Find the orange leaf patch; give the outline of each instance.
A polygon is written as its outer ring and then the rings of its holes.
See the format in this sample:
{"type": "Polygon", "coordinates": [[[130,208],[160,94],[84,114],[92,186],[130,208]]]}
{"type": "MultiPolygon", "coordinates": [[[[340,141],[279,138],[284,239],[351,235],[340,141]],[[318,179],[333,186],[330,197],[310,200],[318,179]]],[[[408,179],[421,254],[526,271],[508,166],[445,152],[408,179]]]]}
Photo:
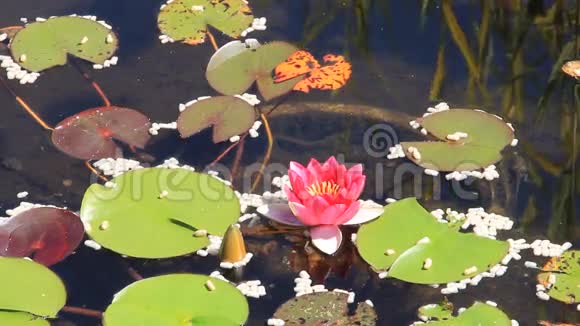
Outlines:
{"type": "Polygon", "coordinates": [[[307,93],[312,89],[329,90],[333,90],[338,89],[345,85],[352,73],[350,63],[347,62],[343,56],[328,54],[323,57],[324,66],[321,66],[318,62],[309,52],[301,50],[296,52],[285,61],[275,68],[274,81],[278,83],[303,75],[307,75],[307,77],[296,84],[293,90],[301,91],[307,93]]]}

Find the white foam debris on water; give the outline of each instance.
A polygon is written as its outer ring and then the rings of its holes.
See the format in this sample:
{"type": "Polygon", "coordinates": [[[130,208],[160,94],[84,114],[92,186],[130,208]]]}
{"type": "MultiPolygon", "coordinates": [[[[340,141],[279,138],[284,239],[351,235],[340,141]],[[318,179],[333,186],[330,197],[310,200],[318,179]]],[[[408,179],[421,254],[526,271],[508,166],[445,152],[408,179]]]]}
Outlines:
{"type": "Polygon", "coordinates": [[[52,208],[66,209],[66,207],[58,207],[53,205],[49,205],[34,203],[22,201],[17,207],[10,209],[8,209],[4,212],[10,217],[11,217],[19,214],[33,208],[47,207],[52,208]]]}
{"type": "Polygon", "coordinates": [[[484,302],[487,304],[491,306],[496,307],[498,306],[496,302],[488,300],[489,301],[484,302]]]}
{"type": "Polygon", "coordinates": [[[153,124],[152,122],[150,129],[149,128],[149,133],[152,135],[158,135],[160,129],[169,129],[176,130],[177,128],[177,122],[163,123],[154,122],[153,124]]]}
{"type": "Polygon", "coordinates": [[[388,277],[388,272],[386,271],[382,271],[378,273],[379,280],[380,279],[384,279],[388,277]]]}
{"type": "Polygon", "coordinates": [[[95,250],[99,250],[103,247],[102,246],[93,240],[85,240],[84,243],[84,245],[95,250]]]}
{"type": "Polygon", "coordinates": [[[21,17],[20,20],[22,23],[27,24],[28,22],[28,18],[24,17],[21,17]]]}
{"type": "Polygon", "coordinates": [[[527,260],[524,264],[524,266],[528,268],[537,269],[538,267],[536,262],[528,261],[527,260]]]}
{"type": "Polygon", "coordinates": [[[548,240],[540,240],[538,239],[530,244],[530,248],[532,249],[535,256],[552,257],[561,256],[564,252],[572,247],[572,245],[570,242],[566,242],[561,245],[556,244],[552,243],[548,240]]]}
{"type": "Polygon", "coordinates": [[[261,102],[256,95],[247,93],[245,93],[241,95],[238,94],[234,95],[235,97],[240,99],[244,101],[253,106],[260,104],[261,102]]]}
{"type": "Polygon", "coordinates": [[[418,161],[422,160],[421,159],[421,155],[418,149],[414,147],[410,146],[412,147],[408,147],[408,151],[410,155],[411,153],[412,158],[418,161]]]}
{"type": "Polygon", "coordinates": [[[409,123],[409,124],[413,129],[417,129],[421,127],[421,125],[415,120],[411,120],[409,123]]]}
{"type": "MultiPolygon", "coordinates": [[[[12,80],[17,79],[21,85],[34,83],[40,75],[40,73],[34,72],[30,72],[23,68],[16,62],[15,62],[11,56],[0,55],[0,67],[5,68],[6,74],[7,79],[12,80]]],[[[27,56],[23,54],[20,58],[19,58],[21,62],[26,61],[27,56]]]]}
{"type": "Polygon", "coordinates": [[[6,33],[1,33],[0,36],[0,42],[2,42],[6,40],[7,38],[8,40],[8,34],[6,33]]]}
{"type": "Polygon", "coordinates": [[[394,159],[402,158],[406,157],[403,147],[399,144],[397,144],[394,146],[389,148],[389,154],[387,155],[387,159],[391,160],[394,159]]]}
{"type": "Polygon", "coordinates": [[[251,129],[248,131],[251,138],[256,138],[260,135],[259,134],[255,129],[251,129]]]}
{"type": "Polygon", "coordinates": [[[392,198],[386,198],[385,201],[387,204],[393,203],[397,201],[396,199],[392,198]]]}
{"type": "Polygon", "coordinates": [[[185,164],[181,164],[176,158],[172,157],[168,159],[167,159],[161,164],[156,166],[156,168],[178,169],[185,169],[191,171],[195,171],[195,168],[191,166],[185,164]]]}
{"type": "Polygon", "coordinates": [[[271,318],[267,320],[267,325],[272,326],[283,326],[285,325],[285,321],[281,319],[273,318],[271,318]]]}
{"type": "Polygon", "coordinates": [[[160,34],[158,38],[162,44],[170,43],[174,43],[176,41],[170,37],[169,36],[164,34],[160,34]]]}
{"type": "Polygon", "coordinates": [[[510,145],[513,147],[517,146],[518,142],[518,140],[519,139],[515,138],[511,141],[510,145]]]}
{"type": "Polygon", "coordinates": [[[250,281],[243,282],[237,285],[236,288],[242,292],[245,296],[255,298],[257,299],[267,295],[265,286],[263,286],[260,280],[252,280],[250,281]]]}
{"type": "Polygon", "coordinates": [[[22,192],[17,193],[16,197],[20,199],[22,199],[28,196],[30,194],[26,191],[22,191],[22,192]]]}
{"type": "Polygon", "coordinates": [[[179,112],[183,112],[185,110],[190,106],[198,102],[204,100],[209,99],[212,97],[210,96],[200,96],[185,103],[181,103],[178,105],[179,111],[179,112]]]}
{"type": "Polygon", "coordinates": [[[519,326],[519,322],[516,320],[512,319],[511,322],[511,326],[519,326]]]}
{"type": "Polygon", "coordinates": [[[364,301],[366,302],[365,303],[371,307],[374,307],[374,303],[369,299],[368,299],[364,301]]]}
{"type": "Polygon", "coordinates": [[[238,135],[237,135],[230,137],[229,140],[232,144],[233,143],[240,141],[241,137],[238,135]]]}
{"type": "Polygon", "coordinates": [[[272,185],[277,187],[277,188],[281,189],[285,186],[290,186],[289,176],[288,175],[284,175],[280,177],[278,176],[274,177],[271,182],[272,185]]]}
{"type": "Polygon", "coordinates": [[[354,244],[356,244],[357,236],[358,236],[357,233],[352,233],[351,236],[351,242],[354,244]]]}
{"type": "Polygon", "coordinates": [[[104,158],[97,161],[92,164],[95,168],[102,171],[104,175],[109,176],[116,177],[126,172],[143,168],[138,161],[128,159],[120,158],[104,158]]]}
{"type": "Polygon", "coordinates": [[[247,253],[242,259],[242,260],[235,262],[221,262],[220,265],[221,268],[228,269],[240,268],[245,266],[249,263],[253,256],[253,254],[251,253],[247,253]]]}
{"type": "Polygon", "coordinates": [[[536,291],[536,296],[541,300],[547,301],[551,298],[550,297],[547,293],[542,291],[538,291],[537,293],[536,291]]]}
{"type": "Polygon", "coordinates": [[[241,223],[251,219],[258,218],[258,215],[255,213],[245,213],[247,214],[243,214],[238,218],[238,222],[241,223]]]}
{"type": "Polygon", "coordinates": [[[433,176],[437,176],[439,175],[439,171],[431,169],[425,169],[424,172],[427,175],[433,176]]]}
{"type": "Polygon", "coordinates": [[[241,37],[245,37],[250,33],[254,31],[263,31],[267,29],[267,20],[264,16],[259,18],[254,18],[252,23],[250,27],[249,27],[240,33],[241,37]]]}
{"type": "Polygon", "coordinates": [[[454,180],[461,181],[471,177],[479,179],[485,179],[489,181],[499,178],[499,173],[495,165],[491,165],[480,171],[476,170],[470,171],[454,171],[450,173],[445,176],[446,180],[454,180]]]}

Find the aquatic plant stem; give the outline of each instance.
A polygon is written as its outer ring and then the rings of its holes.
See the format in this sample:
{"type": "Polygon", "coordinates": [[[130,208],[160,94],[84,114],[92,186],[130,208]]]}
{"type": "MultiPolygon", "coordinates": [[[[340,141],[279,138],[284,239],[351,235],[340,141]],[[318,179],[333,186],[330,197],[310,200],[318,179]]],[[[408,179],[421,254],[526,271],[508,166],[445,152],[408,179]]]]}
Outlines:
{"type": "Polygon", "coordinates": [[[102,181],[107,182],[109,181],[106,177],[101,175],[91,164],[90,161],[86,160],[84,164],[89,170],[90,171],[101,179],[102,181]]]}
{"type": "Polygon", "coordinates": [[[238,148],[237,149],[236,154],[233,165],[232,166],[231,173],[231,177],[230,181],[233,181],[235,178],[239,169],[240,162],[243,155],[245,141],[245,137],[244,139],[240,139],[238,148]]]}
{"type": "Polygon", "coordinates": [[[268,163],[269,163],[272,151],[274,141],[272,132],[267,118],[265,114],[261,114],[261,119],[264,125],[264,128],[266,131],[268,141],[268,145],[264,159],[261,165],[255,180],[252,185],[250,192],[251,194],[255,190],[261,179],[265,168],[268,163]]]}
{"type": "Polygon", "coordinates": [[[219,48],[215,39],[215,38],[211,32],[212,31],[207,30],[207,35],[215,51],[217,51],[219,48]]]}
{"type": "Polygon", "coordinates": [[[63,312],[80,315],[97,318],[101,319],[103,315],[103,312],[96,310],[78,307],[70,306],[65,306],[60,310],[63,312]]]}
{"type": "Polygon", "coordinates": [[[103,102],[105,107],[107,107],[111,106],[111,102],[110,101],[98,83],[91,78],[86,72],[82,70],[80,66],[73,60],[70,60],[71,63],[75,68],[83,77],[86,81],[87,80],[96,91],[101,98],[103,102]]]}
{"type": "Polygon", "coordinates": [[[54,128],[50,126],[33,110],[32,110],[30,106],[12,90],[8,84],[4,79],[5,78],[0,77],[0,81],[5,88],[15,99],[26,112],[39,124],[45,129],[48,130],[54,130],[54,128]]]}
{"type": "Polygon", "coordinates": [[[233,143],[230,145],[208,165],[208,167],[213,165],[219,162],[224,157],[234,148],[243,140],[247,137],[248,133],[244,133],[246,134],[243,134],[238,142],[233,143]]]}

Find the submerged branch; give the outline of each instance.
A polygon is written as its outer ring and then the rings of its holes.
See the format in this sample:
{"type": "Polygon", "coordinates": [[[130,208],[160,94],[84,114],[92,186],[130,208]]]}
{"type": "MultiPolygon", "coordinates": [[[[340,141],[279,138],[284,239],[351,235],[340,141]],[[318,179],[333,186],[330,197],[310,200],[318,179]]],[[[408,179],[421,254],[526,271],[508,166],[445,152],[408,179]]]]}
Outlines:
{"type": "Polygon", "coordinates": [[[96,310],[78,307],[70,306],[64,306],[61,310],[61,312],[63,312],[80,315],[97,318],[102,318],[103,314],[103,312],[96,310]]]}
{"type": "Polygon", "coordinates": [[[268,137],[268,147],[261,166],[258,172],[258,174],[252,185],[250,192],[252,193],[255,190],[261,179],[265,168],[268,163],[269,163],[272,152],[273,144],[274,140],[273,139],[273,135],[267,118],[265,114],[261,114],[261,118],[268,137]]]}
{"type": "Polygon", "coordinates": [[[110,101],[98,83],[95,81],[84,71],[81,68],[74,60],[69,61],[83,77],[83,78],[89,82],[96,91],[101,98],[103,102],[105,107],[107,107],[111,106],[111,102],[110,101]]]}

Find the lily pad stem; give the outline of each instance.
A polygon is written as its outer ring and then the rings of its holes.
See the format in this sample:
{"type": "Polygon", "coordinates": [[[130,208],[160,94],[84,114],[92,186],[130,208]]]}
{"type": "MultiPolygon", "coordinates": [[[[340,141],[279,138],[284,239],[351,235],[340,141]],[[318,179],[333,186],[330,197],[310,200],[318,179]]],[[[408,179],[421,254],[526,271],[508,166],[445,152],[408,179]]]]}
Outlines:
{"type": "Polygon", "coordinates": [[[238,142],[233,143],[227,147],[224,151],[209,164],[208,167],[212,166],[217,163],[235,147],[242,141],[247,137],[248,133],[244,133],[246,134],[243,134],[238,142]]]}
{"type": "Polygon", "coordinates": [[[109,181],[106,177],[100,174],[90,163],[90,161],[85,161],[85,163],[84,163],[88,170],[100,178],[99,179],[103,180],[101,181],[107,182],[109,181]]]}
{"type": "Polygon", "coordinates": [[[5,80],[1,77],[0,76],[0,81],[5,88],[15,99],[26,112],[39,124],[45,129],[48,130],[54,130],[54,128],[53,128],[46,123],[35,111],[31,109],[29,105],[13,91],[5,80]]]}
{"type": "Polygon", "coordinates": [[[208,30],[207,33],[207,35],[215,51],[217,51],[219,48],[215,39],[215,38],[211,32],[211,31],[208,30]]]}
{"type": "Polygon", "coordinates": [[[261,180],[265,166],[269,163],[272,151],[273,145],[273,135],[267,118],[265,114],[260,115],[267,135],[268,143],[268,147],[261,166],[258,172],[258,174],[252,185],[250,192],[252,194],[255,189],[261,180]]]}
{"type": "Polygon", "coordinates": [[[63,312],[80,315],[97,318],[102,318],[103,312],[96,310],[78,307],[70,306],[65,306],[60,310],[63,312]]]}
{"type": "Polygon", "coordinates": [[[88,74],[88,73],[84,72],[77,63],[73,60],[69,61],[83,77],[83,78],[89,82],[96,91],[101,98],[103,102],[105,107],[107,107],[111,106],[111,102],[110,101],[98,83],[91,78],[88,74]]]}
{"type": "Polygon", "coordinates": [[[240,162],[243,155],[245,140],[245,138],[239,140],[239,145],[237,149],[236,154],[233,165],[231,171],[231,180],[229,181],[233,181],[235,178],[239,169],[240,162]]]}

